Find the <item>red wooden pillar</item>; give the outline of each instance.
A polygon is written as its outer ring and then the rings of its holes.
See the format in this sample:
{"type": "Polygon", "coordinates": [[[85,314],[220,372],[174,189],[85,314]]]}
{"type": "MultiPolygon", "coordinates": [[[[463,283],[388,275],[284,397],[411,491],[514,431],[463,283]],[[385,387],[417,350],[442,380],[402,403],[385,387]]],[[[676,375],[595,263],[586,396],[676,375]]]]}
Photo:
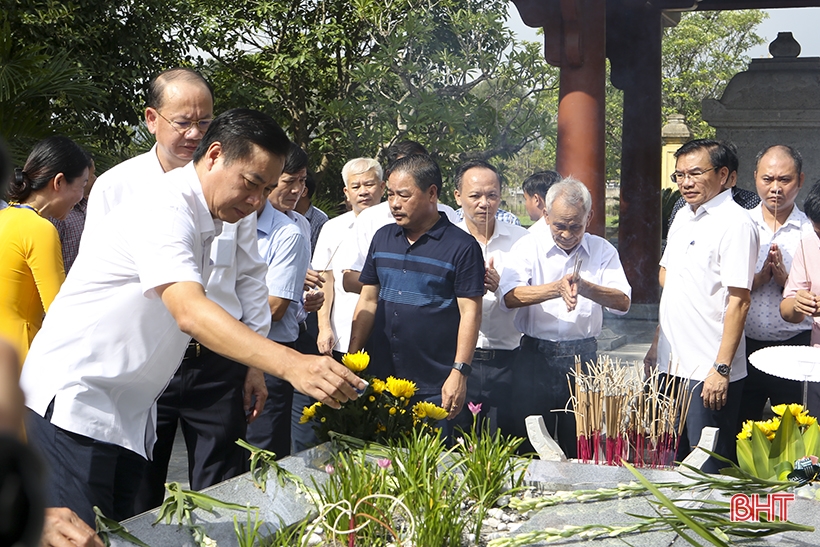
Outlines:
{"type": "Polygon", "coordinates": [[[513,0],[526,25],[544,28],[546,61],[561,68],[558,117],[558,133],[556,170],[564,176],[572,176],[582,181],[590,189],[594,214],[589,231],[603,237],[605,224],[605,152],[604,137],[606,33],[606,0],[513,0]]]}

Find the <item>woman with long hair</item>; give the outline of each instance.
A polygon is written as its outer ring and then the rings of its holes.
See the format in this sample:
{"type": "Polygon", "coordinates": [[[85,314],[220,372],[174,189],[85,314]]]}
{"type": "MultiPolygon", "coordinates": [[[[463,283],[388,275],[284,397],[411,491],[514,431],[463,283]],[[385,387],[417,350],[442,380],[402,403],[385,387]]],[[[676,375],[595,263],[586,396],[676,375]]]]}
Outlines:
{"type": "Polygon", "coordinates": [[[37,142],[22,169],[15,169],[7,194],[9,207],[0,210],[0,334],[15,345],[22,364],[34,337],[41,327],[44,316],[65,278],[60,239],[56,229],[48,218],[63,219],[81,198],[88,178],[89,156],[82,148],[66,137],[54,136],[37,142]]]}

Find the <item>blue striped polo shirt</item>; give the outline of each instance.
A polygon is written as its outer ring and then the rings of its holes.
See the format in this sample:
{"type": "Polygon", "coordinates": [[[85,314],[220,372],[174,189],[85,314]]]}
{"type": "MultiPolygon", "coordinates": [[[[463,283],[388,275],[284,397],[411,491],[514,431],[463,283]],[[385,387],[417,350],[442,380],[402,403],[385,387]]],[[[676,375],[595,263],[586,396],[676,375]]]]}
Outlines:
{"type": "Polygon", "coordinates": [[[450,373],[455,356],[460,316],[457,297],[481,297],[484,293],[484,262],[480,246],[472,236],[454,225],[441,213],[440,220],[411,246],[399,225],[393,224],[382,227],[375,234],[360,276],[361,283],[380,286],[379,299],[373,330],[367,346],[373,357],[369,372],[383,379],[390,374],[416,382],[419,395],[429,396],[439,394],[443,384],[450,373]]]}

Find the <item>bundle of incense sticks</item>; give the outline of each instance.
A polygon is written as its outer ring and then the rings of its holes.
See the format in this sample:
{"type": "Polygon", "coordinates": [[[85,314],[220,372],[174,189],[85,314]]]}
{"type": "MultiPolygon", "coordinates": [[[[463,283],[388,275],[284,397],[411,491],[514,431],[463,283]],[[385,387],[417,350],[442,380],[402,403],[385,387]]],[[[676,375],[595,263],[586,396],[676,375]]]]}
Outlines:
{"type": "Polygon", "coordinates": [[[623,460],[640,467],[669,467],[674,460],[691,399],[688,381],[666,381],[667,377],[655,371],[644,380],[635,366],[625,365],[601,355],[596,363],[589,362],[584,365],[577,358],[574,370],[567,375],[571,394],[570,403],[576,418],[578,460],[599,464],[620,465],[623,460]]]}

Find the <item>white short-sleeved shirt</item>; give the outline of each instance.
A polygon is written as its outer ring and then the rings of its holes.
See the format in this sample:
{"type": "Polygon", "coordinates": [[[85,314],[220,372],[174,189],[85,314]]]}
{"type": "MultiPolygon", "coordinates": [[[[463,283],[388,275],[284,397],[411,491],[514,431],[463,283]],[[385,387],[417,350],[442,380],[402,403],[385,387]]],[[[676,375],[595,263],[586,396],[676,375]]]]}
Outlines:
{"type": "Polygon", "coordinates": [[[313,256],[312,268],[317,271],[330,270],[334,275],[333,294],[333,300],[330,318],[332,328],[336,342],[333,349],[343,353],[347,352],[350,340],[352,320],[359,294],[345,292],[343,285],[343,270],[341,266],[344,256],[354,251],[352,245],[357,217],[352,210],[326,222],[320,232],[313,256]]]}
{"type": "MultiPolygon", "coordinates": [[[[724,317],[729,298],[728,287],[751,289],[759,247],[758,230],[747,211],[733,201],[731,192],[725,191],[698,207],[696,214],[687,205],[677,213],[670,229],[666,247],[660,265],[667,270],[659,308],[660,332],[658,348],[658,362],[661,370],[680,377],[702,381],[711,370],[716,359],[723,333],[724,317]]],[[[731,363],[730,382],[746,377],[745,337],[741,336],[737,351],[731,363]]]]}
{"type": "Polygon", "coordinates": [[[190,336],[183,333],[155,291],[155,287],[176,282],[204,283],[210,273],[210,245],[223,224],[212,218],[193,165],[189,164],[142,186],[131,198],[100,220],[98,227],[84,234],[86,246],[76,260],[28,354],[21,376],[27,407],[43,416],[50,402],[55,400],[51,423],[65,430],[127,448],[147,458],[151,453],[155,438],[155,403],[181,361],[190,336]]]}
{"type": "MultiPolygon", "coordinates": [[[[249,215],[235,224],[225,223],[222,233],[217,236],[211,248],[211,259],[213,266],[210,277],[206,281],[206,293],[209,299],[218,304],[236,319],[240,320],[257,333],[266,336],[270,327],[270,312],[267,302],[267,291],[264,281],[267,268],[257,253],[256,215],[249,215]]],[[[89,197],[84,233],[94,229],[94,225],[120,203],[128,202],[149,182],[161,178],[164,174],[154,145],[150,151],[130,159],[111,168],[98,178],[89,197]]]]}
{"type": "MultiPolygon", "coordinates": [[[[518,347],[520,343],[521,333],[514,324],[515,314],[509,310],[500,306],[499,300],[503,300],[503,294],[500,286],[495,292],[486,291],[482,300],[482,319],[476,348],[488,349],[512,350],[518,347]]],[[[517,241],[528,234],[527,229],[504,222],[496,221],[494,231],[486,247],[481,245],[487,264],[492,257],[494,268],[498,271],[499,275],[503,275],[509,252],[517,241]]],[[[465,220],[456,225],[463,230],[470,233],[465,220]]]]}
{"type": "Polygon", "coordinates": [[[545,217],[542,217],[533,223],[528,229],[530,233],[538,235],[549,235],[551,238],[549,227],[546,222],[545,217]]]}
{"type": "Polygon", "coordinates": [[[279,343],[292,343],[299,337],[299,311],[302,306],[301,299],[304,282],[310,259],[309,235],[306,237],[296,222],[267,202],[257,221],[258,240],[257,245],[258,252],[267,267],[266,281],[268,294],[280,298],[291,300],[281,320],[272,323],[268,338],[279,343]]]}
{"type": "MultiPolygon", "coordinates": [[[[352,252],[340,258],[344,261],[339,265],[345,270],[362,271],[372,239],[377,231],[384,226],[395,222],[388,202],[385,201],[366,209],[359,214],[356,221],[354,243],[351,247],[352,252]]],[[[438,210],[446,214],[451,223],[458,224],[460,220],[452,208],[438,202],[438,210]]]]}
{"type": "MultiPolygon", "coordinates": [[[[579,273],[582,278],[592,283],[621,291],[631,299],[631,287],[628,282],[615,248],[603,238],[586,233],[580,244],[568,254],[556,244],[548,231],[543,234],[529,233],[515,244],[507,258],[507,265],[501,278],[499,294],[505,295],[517,286],[535,286],[554,282],[573,271],[576,254],[583,262],[579,273]]],[[[579,294],[576,307],[571,313],[561,297],[517,309],[514,326],[522,333],[534,338],[555,341],[569,341],[599,336],[602,330],[603,310],[601,305],[579,294]]],[[[627,312],[609,309],[614,314],[621,315],[627,312]]],[[[502,296],[499,303],[506,309],[502,296]]]]}
{"type": "MultiPolygon", "coordinates": [[[[751,303],[745,326],[746,337],[762,341],[784,341],[803,331],[812,330],[812,318],[806,318],[803,322],[795,324],[785,321],[780,314],[780,303],[782,299],[783,288],[772,278],[768,282],[751,293],[751,303]]],[[[778,227],[777,232],[773,233],[771,228],[763,218],[762,203],[748,212],[759,230],[760,247],[754,272],[759,272],[766,260],[772,243],[776,243],[781,253],[786,271],[791,272],[794,255],[799,247],[801,238],[813,230],[807,216],[795,206],[783,225],[778,227]]]]}

